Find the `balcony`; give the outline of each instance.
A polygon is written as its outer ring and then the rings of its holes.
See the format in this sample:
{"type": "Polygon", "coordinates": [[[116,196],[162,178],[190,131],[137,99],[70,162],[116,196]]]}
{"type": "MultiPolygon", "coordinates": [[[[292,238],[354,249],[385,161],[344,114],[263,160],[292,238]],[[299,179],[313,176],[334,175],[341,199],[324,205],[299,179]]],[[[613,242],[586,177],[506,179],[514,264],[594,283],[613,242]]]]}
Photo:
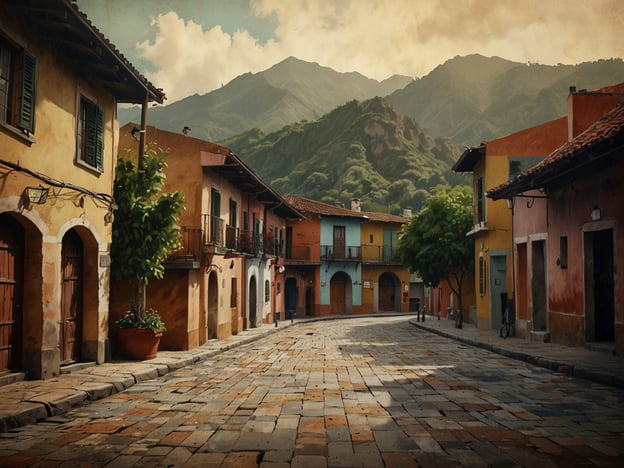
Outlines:
{"type": "Polygon", "coordinates": [[[397,248],[391,246],[369,245],[364,245],[361,247],[362,251],[362,262],[369,264],[400,264],[396,257],[397,248]]]}
{"type": "Polygon", "coordinates": [[[338,261],[361,261],[361,246],[345,246],[325,245],[321,245],[321,260],[338,261]]]}
{"type": "Polygon", "coordinates": [[[258,233],[252,233],[233,226],[227,225],[223,219],[209,215],[203,215],[203,228],[196,228],[180,227],[182,237],[181,242],[182,246],[169,254],[168,264],[183,264],[190,265],[192,261],[200,262],[202,252],[213,254],[225,255],[229,252],[243,253],[255,256],[283,256],[283,246],[278,242],[274,240],[272,235],[264,236],[258,233]]]}
{"type": "Polygon", "coordinates": [[[320,265],[320,262],[318,258],[312,258],[312,255],[310,246],[291,246],[289,250],[285,253],[285,263],[288,265],[300,265],[309,264],[320,265]]]}
{"type": "Polygon", "coordinates": [[[198,228],[183,227],[180,228],[181,240],[181,247],[169,253],[165,261],[165,267],[171,269],[199,269],[202,249],[202,230],[198,228]]]}

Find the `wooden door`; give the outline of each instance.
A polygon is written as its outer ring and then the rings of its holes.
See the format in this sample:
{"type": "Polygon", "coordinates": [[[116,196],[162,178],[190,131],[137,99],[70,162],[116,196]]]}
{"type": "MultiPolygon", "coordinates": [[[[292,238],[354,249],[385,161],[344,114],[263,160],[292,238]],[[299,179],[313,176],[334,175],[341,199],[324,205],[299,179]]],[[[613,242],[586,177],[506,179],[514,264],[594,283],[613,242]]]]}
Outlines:
{"type": "Polygon", "coordinates": [[[333,231],[333,257],[339,259],[345,259],[345,226],[334,226],[333,231]]]}
{"type": "Polygon", "coordinates": [[[22,325],[23,260],[24,244],[24,230],[14,218],[7,214],[0,214],[0,372],[21,369],[22,325]]]}
{"type": "Polygon", "coordinates": [[[249,293],[249,308],[250,324],[250,328],[257,328],[257,288],[256,279],[253,275],[250,280],[249,293]]]}
{"type": "Polygon", "coordinates": [[[379,279],[378,285],[379,289],[379,311],[385,312],[394,311],[396,310],[395,289],[396,289],[393,278],[387,273],[383,273],[379,279]]]}
{"type": "Polygon", "coordinates": [[[336,273],[332,278],[330,282],[330,300],[331,312],[334,314],[345,314],[346,310],[346,293],[345,295],[346,282],[345,275],[340,273],[336,273]]]}
{"type": "Polygon", "coordinates": [[[60,342],[61,362],[63,364],[80,361],[81,356],[82,336],[83,292],[83,244],[78,234],[73,230],[64,235],[62,246],[62,281],[60,342]]]}

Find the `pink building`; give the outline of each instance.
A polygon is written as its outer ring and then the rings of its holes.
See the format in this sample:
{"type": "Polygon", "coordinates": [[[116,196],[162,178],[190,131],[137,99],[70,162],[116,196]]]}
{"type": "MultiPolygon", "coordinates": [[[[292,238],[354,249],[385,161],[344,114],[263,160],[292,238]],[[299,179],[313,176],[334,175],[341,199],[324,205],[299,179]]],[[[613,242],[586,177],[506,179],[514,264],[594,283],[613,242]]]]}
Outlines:
{"type": "Polygon", "coordinates": [[[504,198],[513,209],[514,284],[518,325],[525,330],[528,337],[576,346],[599,346],[619,353],[624,352],[624,275],[615,267],[624,264],[624,191],[621,182],[624,172],[624,102],[624,84],[589,93],[572,89],[568,101],[568,141],[538,164],[488,192],[487,196],[502,203],[504,198]]]}

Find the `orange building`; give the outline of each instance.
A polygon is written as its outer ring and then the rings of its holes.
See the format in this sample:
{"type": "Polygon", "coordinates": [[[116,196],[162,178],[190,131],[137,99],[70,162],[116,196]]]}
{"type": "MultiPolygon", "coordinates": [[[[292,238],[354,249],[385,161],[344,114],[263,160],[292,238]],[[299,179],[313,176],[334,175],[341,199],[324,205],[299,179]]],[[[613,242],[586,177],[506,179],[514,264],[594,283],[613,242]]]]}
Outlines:
{"type": "MultiPolygon", "coordinates": [[[[282,253],[284,245],[286,218],[298,219],[302,216],[267,185],[228,148],[181,133],[169,132],[147,125],[145,134],[148,141],[168,150],[164,191],[182,191],[185,195],[185,208],[179,220],[183,236],[183,248],[167,257],[165,278],[148,283],[147,306],[156,309],[162,316],[168,329],[161,339],[161,349],[176,350],[192,349],[211,339],[222,339],[247,329],[274,322],[275,313],[284,308],[284,286],[282,253]]],[[[129,308],[128,295],[122,285],[111,289],[111,321],[121,316],[129,308]]],[[[132,137],[136,124],[127,124],[121,130],[120,147],[136,152],[139,143],[132,137]]]]}
{"type": "Polygon", "coordinates": [[[69,0],[53,0],[42,2],[13,0],[0,2],[0,173],[2,180],[0,189],[0,383],[25,378],[42,379],[54,377],[73,364],[84,362],[103,363],[110,354],[108,339],[109,281],[111,222],[114,205],[112,190],[119,133],[116,112],[117,103],[137,103],[146,106],[149,101],[163,102],[165,96],[136,71],[133,67],[69,0]]]}

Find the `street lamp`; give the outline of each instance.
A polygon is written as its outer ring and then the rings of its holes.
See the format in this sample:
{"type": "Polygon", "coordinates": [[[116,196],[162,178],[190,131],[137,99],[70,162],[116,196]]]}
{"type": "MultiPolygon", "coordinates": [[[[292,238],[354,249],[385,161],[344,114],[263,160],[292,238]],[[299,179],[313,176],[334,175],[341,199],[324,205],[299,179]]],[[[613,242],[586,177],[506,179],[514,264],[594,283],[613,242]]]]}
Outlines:
{"type": "Polygon", "coordinates": [[[25,189],[25,193],[30,203],[39,204],[43,204],[46,202],[49,190],[49,188],[44,187],[41,185],[37,186],[27,186],[25,189]]]}

